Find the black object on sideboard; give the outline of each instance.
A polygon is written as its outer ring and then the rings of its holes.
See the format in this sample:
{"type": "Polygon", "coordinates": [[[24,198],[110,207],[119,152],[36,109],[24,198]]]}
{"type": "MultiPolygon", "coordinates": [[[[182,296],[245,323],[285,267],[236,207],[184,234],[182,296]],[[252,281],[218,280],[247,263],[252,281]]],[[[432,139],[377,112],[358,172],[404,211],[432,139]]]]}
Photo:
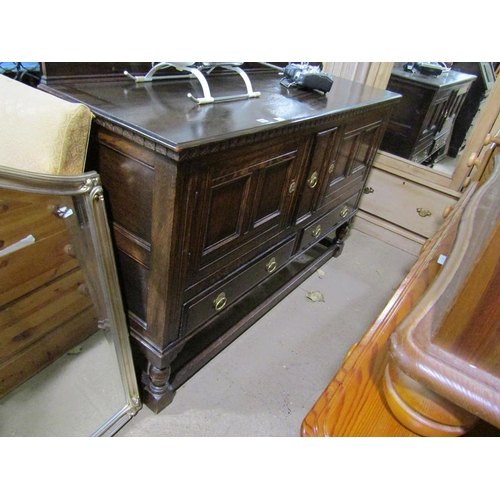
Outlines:
{"type": "MultiPolygon", "coordinates": [[[[40,88],[65,99],[86,103],[95,114],[88,158],[88,168],[99,171],[108,203],[123,295],[143,386],[142,400],[156,413],[171,402],[177,388],[330,258],[341,254],[348,225],[355,215],[368,173],[399,95],[337,78],[328,94],[282,87],[278,71],[256,71],[250,78],[259,98],[198,106],[185,96],[201,92],[198,80],[177,80],[137,83],[115,71],[113,78],[84,78],[74,66],[67,81],[60,70],[54,80],[46,75],[40,88]]],[[[209,80],[214,96],[240,92],[241,77],[214,73],[209,80]]],[[[96,62],[91,64],[93,74],[106,74],[96,62]]],[[[50,72],[52,63],[44,63],[44,70],[50,72]]],[[[128,68],[138,67],[139,63],[129,63],[128,68]]]]}

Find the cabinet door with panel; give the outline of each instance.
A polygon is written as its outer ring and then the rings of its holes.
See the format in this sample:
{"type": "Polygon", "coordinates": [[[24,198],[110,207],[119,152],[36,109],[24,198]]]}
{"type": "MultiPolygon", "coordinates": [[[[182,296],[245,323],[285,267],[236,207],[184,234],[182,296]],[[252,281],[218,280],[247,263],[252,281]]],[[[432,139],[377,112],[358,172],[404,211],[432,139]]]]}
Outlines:
{"type": "Polygon", "coordinates": [[[373,117],[369,115],[360,120],[351,122],[346,125],[334,127],[318,132],[315,136],[311,162],[298,209],[296,223],[306,221],[318,212],[318,216],[340,205],[346,200],[359,193],[365,181],[368,170],[373,161],[379,140],[379,132],[382,121],[381,116],[373,117]]]}
{"type": "Polygon", "coordinates": [[[192,217],[192,240],[189,246],[192,251],[189,269],[190,273],[188,286],[204,287],[238,268],[246,262],[282,240],[284,233],[291,225],[300,167],[305,157],[307,141],[303,139],[255,147],[227,160],[218,158],[213,164],[201,162],[196,167],[199,171],[196,207],[192,217]]]}

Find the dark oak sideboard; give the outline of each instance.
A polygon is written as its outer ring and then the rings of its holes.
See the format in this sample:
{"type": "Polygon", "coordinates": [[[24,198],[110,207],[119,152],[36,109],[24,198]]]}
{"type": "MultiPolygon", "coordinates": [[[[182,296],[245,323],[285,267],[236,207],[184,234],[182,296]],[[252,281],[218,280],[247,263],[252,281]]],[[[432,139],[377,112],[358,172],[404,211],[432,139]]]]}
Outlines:
{"type": "Polygon", "coordinates": [[[387,88],[394,92],[400,93],[403,97],[392,116],[382,144],[380,149],[415,162],[430,165],[439,161],[446,156],[449,146],[455,122],[471,85],[476,77],[472,75],[451,70],[438,76],[424,75],[418,72],[410,73],[404,70],[402,63],[397,63],[394,67],[387,88]]]}
{"type": "MultiPolygon", "coordinates": [[[[280,86],[278,72],[260,71],[250,75],[254,89],[262,93],[258,98],[199,106],[188,99],[186,93],[201,94],[201,88],[196,80],[177,80],[136,83],[126,77],[58,79],[56,83],[45,82],[39,88],[63,98],[87,104],[95,115],[88,158],[88,169],[99,171],[107,198],[129,326],[143,385],[143,401],[155,412],[161,411],[172,399],[177,388],[328,259],[340,255],[347,226],[356,213],[366,178],[399,95],[337,78],[327,95],[280,86]]],[[[212,95],[241,93],[241,80],[237,75],[215,74],[208,77],[212,95]]]]}

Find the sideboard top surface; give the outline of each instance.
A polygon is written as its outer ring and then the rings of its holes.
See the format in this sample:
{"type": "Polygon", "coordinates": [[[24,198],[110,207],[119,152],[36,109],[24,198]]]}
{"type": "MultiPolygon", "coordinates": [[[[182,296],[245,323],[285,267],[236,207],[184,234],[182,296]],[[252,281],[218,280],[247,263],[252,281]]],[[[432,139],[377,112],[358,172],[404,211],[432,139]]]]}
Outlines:
{"type": "MultiPolygon", "coordinates": [[[[172,150],[178,152],[203,145],[278,128],[306,121],[314,121],[366,106],[382,104],[400,98],[399,94],[374,88],[335,77],[332,89],[326,94],[294,88],[287,89],[279,83],[281,77],[277,72],[250,74],[253,90],[260,93],[260,97],[248,99],[203,105],[198,105],[186,96],[189,92],[198,97],[204,96],[200,85],[197,79],[161,80],[145,83],[136,83],[124,75],[122,81],[97,81],[67,82],[41,87],[47,91],[64,98],[87,104],[98,117],[143,135],[172,150]]],[[[207,79],[213,97],[245,93],[245,85],[241,77],[236,75],[209,75],[207,79]]]]}
{"type": "Polygon", "coordinates": [[[403,70],[403,63],[396,63],[391,73],[391,78],[394,78],[410,82],[416,85],[437,89],[460,85],[476,79],[475,75],[452,70],[445,72],[438,76],[429,75],[425,75],[416,71],[413,73],[403,70]]]}

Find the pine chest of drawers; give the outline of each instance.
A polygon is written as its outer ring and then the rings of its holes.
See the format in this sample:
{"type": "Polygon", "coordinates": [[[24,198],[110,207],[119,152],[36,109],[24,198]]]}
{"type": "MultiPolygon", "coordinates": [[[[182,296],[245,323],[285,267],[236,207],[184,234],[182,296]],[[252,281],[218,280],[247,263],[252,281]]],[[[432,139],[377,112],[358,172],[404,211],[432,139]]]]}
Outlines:
{"type": "MultiPolygon", "coordinates": [[[[251,75],[254,90],[262,92],[259,98],[198,106],[186,97],[187,92],[200,93],[197,81],[160,81],[138,84],[122,76],[111,81],[84,79],[42,85],[43,89],[64,98],[88,104],[95,115],[87,167],[100,173],[109,207],[121,283],[138,365],[142,369],[143,401],[157,413],[170,402],[177,388],[328,259],[341,253],[345,229],[356,212],[366,179],[398,95],[337,78],[328,95],[281,87],[278,73],[265,71],[251,75]]],[[[239,93],[240,78],[228,75],[212,76],[209,82],[214,95],[239,93]]]]}

